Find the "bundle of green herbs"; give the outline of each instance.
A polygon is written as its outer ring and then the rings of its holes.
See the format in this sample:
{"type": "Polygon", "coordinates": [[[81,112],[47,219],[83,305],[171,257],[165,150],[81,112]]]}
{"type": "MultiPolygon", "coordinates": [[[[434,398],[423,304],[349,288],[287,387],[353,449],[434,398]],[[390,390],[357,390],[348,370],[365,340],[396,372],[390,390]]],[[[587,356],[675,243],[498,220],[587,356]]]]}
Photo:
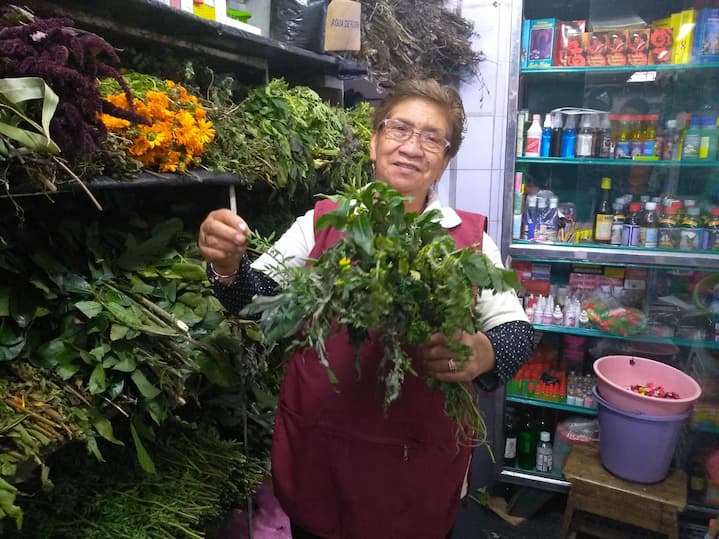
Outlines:
{"type": "MultiPolygon", "coordinates": [[[[337,195],[326,197],[338,203],[336,209],[323,215],[317,222],[317,229],[332,227],[344,233],[343,238],[306,266],[287,268],[278,280],[286,284],[276,296],[258,296],[243,310],[245,315],[259,315],[264,337],[270,342],[291,338],[288,350],[314,348],[332,383],[336,382],[326,355],[325,344],[338,333],[338,326],[346,326],[352,344],[357,352],[372,330],[381,329],[384,354],[377,371],[378,382],[384,385],[384,409],[401,397],[404,376],[417,374],[402,345],[418,346],[424,344],[436,331],[451,336],[460,331],[475,332],[480,329],[475,310],[476,294],[484,290],[502,292],[518,286],[514,272],[498,268],[481,252],[472,247],[457,249],[454,241],[439,222],[440,212],[435,210],[418,214],[404,211],[405,198],[384,182],[372,182],[364,188],[347,187],[337,195]]],[[[445,395],[445,411],[458,425],[458,437],[464,441],[485,442],[486,429],[473,392],[467,384],[439,382],[429,377],[426,382],[445,395]]],[[[470,351],[466,346],[456,342],[449,345],[458,362],[466,361],[470,351]]],[[[357,370],[363,375],[361,358],[358,352],[355,358],[357,370]]]]}
{"type": "Polygon", "coordinates": [[[12,538],[55,539],[59,538],[90,539],[122,538],[131,539],[162,538],[200,538],[212,535],[211,531],[220,527],[225,516],[232,508],[244,503],[267,473],[262,462],[246,456],[242,443],[222,439],[215,429],[206,426],[192,427],[175,425],[173,429],[160,433],[150,448],[157,460],[157,473],[148,474],[134,466],[128,456],[113,455],[113,466],[96,462],[81,454],[81,448],[68,447],[66,451],[57,454],[54,463],[56,488],[48,494],[29,497],[21,496],[19,502],[27,507],[24,530],[0,529],[1,536],[12,538]]]}
{"type": "Polygon", "coordinates": [[[284,79],[275,79],[266,85],[254,89],[244,100],[237,104],[229,100],[229,95],[216,92],[210,93],[214,101],[208,107],[208,116],[212,121],[217,135],[203,157],[203,164],[210,169],[235,173],[243,177],[251,184],[262,182],[292,198],[296,191],[317,192],[321,179],[326,183],[321,188],[334,191],[347,181],[356,181],[360,184],[368,180],[371,168],[368,161],[369,131],[360,127],[366,124],[364,117],[369,116],[367,107],[360,107],[356,113],[338,114],[337,110],[325,103],[315,91],[303,86],[290,87],[284,79]]]}

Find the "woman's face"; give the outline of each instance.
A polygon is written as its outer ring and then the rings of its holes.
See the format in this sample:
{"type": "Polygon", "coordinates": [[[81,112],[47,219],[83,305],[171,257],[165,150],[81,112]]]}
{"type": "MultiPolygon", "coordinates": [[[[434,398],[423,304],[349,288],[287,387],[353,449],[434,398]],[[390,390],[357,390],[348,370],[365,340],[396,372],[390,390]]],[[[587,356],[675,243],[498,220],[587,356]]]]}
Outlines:
{"type": "MultiPolygon", "coordinates": [[[[375,172],[377,179],[384,181],[403,195],[413,197],[412,201],[405,206],[408,211],[422,211],[428,191],[434,182],[440,178],[448,164],[449,158],[445,150],[434,153],[426,150],[421,146],[418,134],[414,133],[408,140],[401,142],[386,137],[381,129],[372,135],[370,146],[370,156],[375,164],[375,172]]],[[[443,109],[434,102],[412,96],[400,102],[388,113],[387,118],[401,121],[410,126],[416,131],[427,131],[449,140],[449,122],[443,109]]]]}

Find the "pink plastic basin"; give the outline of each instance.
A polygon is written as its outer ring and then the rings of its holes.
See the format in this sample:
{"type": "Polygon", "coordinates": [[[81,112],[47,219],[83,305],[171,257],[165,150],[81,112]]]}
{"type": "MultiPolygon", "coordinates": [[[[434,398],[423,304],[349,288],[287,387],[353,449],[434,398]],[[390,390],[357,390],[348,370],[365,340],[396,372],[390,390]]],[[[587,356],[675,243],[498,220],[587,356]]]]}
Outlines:
{"type": "Polygon", "coordinates": [[[613,355],[597,359],[593,366],[597,379],[598,392],[606,401],[622,410],[630,413],[663,416],[681,414],[691,409],[694,403],[701,396],[701,388],[695,380],[680,370],[655,360],[637,356],[613,355]],[[680,399],[666,399],[642,395],[628,389],[633,385],[646,385],[651,382],[663,386],[665,390],[679,394],[680,399]]]}

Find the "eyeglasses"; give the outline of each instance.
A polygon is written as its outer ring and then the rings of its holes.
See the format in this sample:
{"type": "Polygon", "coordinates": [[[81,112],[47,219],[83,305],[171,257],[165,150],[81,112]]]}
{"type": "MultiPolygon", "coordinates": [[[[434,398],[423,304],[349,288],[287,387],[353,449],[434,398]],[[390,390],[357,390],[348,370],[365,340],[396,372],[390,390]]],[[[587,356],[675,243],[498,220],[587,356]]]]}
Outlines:
{"type": "Polygon", "coordinates": [[[447,139],[436,133],[431,131],[424,131],[416,130],[406,123],[400,120],[394,119],[384,119],[380,124],[385,136],[389,139],[400,142],[407,142],[414,134],[418,135],[420,145],[425,151],[433,153],[439,153],[444,151],[451,145],[447,139]]]}

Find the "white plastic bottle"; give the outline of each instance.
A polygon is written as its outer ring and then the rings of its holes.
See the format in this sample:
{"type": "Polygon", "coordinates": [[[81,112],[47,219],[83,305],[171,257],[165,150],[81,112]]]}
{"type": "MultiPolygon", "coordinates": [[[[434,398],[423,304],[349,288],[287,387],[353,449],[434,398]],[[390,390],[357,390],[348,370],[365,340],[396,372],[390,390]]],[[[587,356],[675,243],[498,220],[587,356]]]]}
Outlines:
{"type": "Polygon", "coordinates": [[[527,132],[525,146],[525,157],[540,157],[540,150],[542,134],[541,115],[539,114],[534,114],[532,124],[527,132]]]}

